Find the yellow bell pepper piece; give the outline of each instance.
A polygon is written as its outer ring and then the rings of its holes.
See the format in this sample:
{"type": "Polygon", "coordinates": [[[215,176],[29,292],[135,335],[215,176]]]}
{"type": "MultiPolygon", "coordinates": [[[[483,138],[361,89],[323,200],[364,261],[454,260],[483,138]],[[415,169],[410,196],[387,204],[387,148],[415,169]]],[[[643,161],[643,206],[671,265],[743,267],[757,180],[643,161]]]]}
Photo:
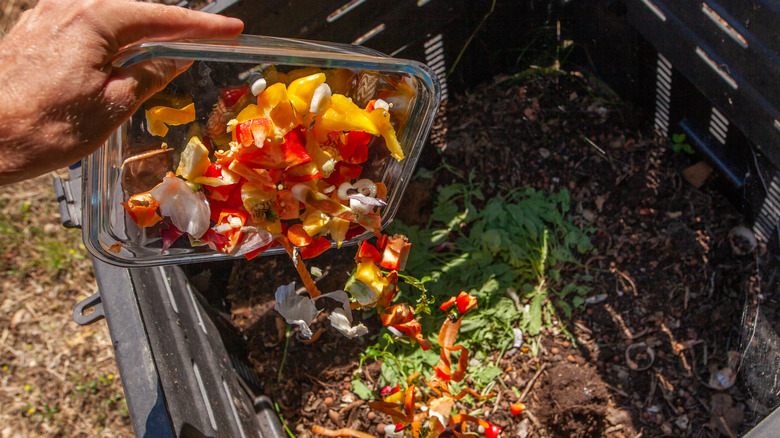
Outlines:
{"type": "Polygon", "coordinates": [[[314,209],[312,210],[307,210],[301,219],[303,227],[307,234],[313,237],[318,235],[328,224],[331,219],[329,215],[320,210],[314,209]]]}
{"type": "Polygon", "coordinates": [[[287,93],[289,98],[296,110],[300,114],[304,114],[308,112],[315,89],[327,79],[324,73],[319,73],[295,80],[291,82],[287,89],[287,93]]]}
{"type": "Polygon", "coordinates": [[[350,225],[350,221],[341,218],[333,217],[330,222],[329,228],[331,237],[337,244],[337,248],[341,248],[343,241],[344,241],[350,225]]]}
{"type": "Polygon", "coordinates": [[[282,83],[277,83],[266,88],[257,98],[257,105],[262,111],[266,111],[265,113],[266,117],[269,111],[279,105],[280,103],[289,101],[286,86],[282,83]]]}
{"type": "Polygon", "coordinates": [[[373,135],[380,135],[378,128],[370,118],[368,113],[359,107],[345,96],[338,94],[334,94],[331,98],[331,106],[324,111],[319,118],[315,120],[314,130],[318,140],[324,142],[327,138],[327,133],[333,131],[350,131],[354,130],[367,132],[373,135]]]}
{"type": "Polygon", "coordinates": [[[209,151],[197,136],[191,137],[181,155],[180,161],[177,169],[176,174],[181,176],[187,180],[192,181],[202,176],[210,166],[209,151]]]}
{"type": "Polygon", "coordinates": [[[389,280],[383,276],[380,269],[371,261],[365,261],[359,263],[356,270],[355,279],[370,287],[373,292],[379,297],[383,292],[385,287],[389,285],[389,280]]]}
{"type": "Polygon", "coordinates": [[[289,99],[286,87],[283,83],[276,83],[263,91],[257,98],[257,105],[248,105],[236,116],[236,120],[240,123],[250,120],[261,118],[267,118],[271,120],[273,124],[273,129],[270,138],[276,141],[281,141],[284,135],[301,123],[300,119],[289,99]]]}
{"type": "Polygon", "coordinates": [[[194,104],[190,104],[180,109],[163,106],[157,106],[145,111],[148,129],[151,134],[157,136],[165,136],[169,130],[168,125],[180,125],[190,123],[195,120],[196,117],[194,104]]]}
{"type": "Polygon", "coordinates": [[[390,122],[389,113],[383,109],[376,109],[370,113],[359,107],[345,96],[336,94],[331,97],[331,105],[315,122],[313,130],[318,141],[323,142],[327,139],[328,132],[335,131],[362,131],[378,136],[382,136],[391,155],[398,161],[403,160],[404,154],[401,146],[396,136],[395,131],[390,122]]]}
{"type": "Polygon", "coordinates": [[[388,149],[392,157],[399,161],[404,160],[404,153],[396,135],[395,131],[390,122],[389,114],[386,110],[379,108],[381,109],[376,109],[370,113],[369,118],[377,127],[381,136],[384,138],[386,146],[388,149]]]}

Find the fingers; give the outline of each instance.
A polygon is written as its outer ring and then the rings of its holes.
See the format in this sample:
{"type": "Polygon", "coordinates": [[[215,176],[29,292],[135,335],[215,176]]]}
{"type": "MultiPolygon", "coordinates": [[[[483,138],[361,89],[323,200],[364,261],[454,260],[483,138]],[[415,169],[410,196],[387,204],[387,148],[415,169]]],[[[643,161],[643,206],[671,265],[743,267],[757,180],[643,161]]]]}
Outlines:
{"type": "Polygon", "coordinates": [[[155,59],[127,67],[114,69],[104,89],[103,98],[109,112],[108,119],[113,120],[123,120],[130,116],[140,105],[144,101],[163,88],[180,73],[184,71],[191,65],[193,61],[155,59]]]}
{"type": "Polygon", "coordinates": [[[180,7],[138,2],[118,2],[114,4],[119,13],[104,17],[117,39],[119,47],[141,40],[171,40],[184,38],[197,39],[224,38],[231,38],[240,34],[243,29],[243,22],[239,19],[195,11],[180,7]]]}

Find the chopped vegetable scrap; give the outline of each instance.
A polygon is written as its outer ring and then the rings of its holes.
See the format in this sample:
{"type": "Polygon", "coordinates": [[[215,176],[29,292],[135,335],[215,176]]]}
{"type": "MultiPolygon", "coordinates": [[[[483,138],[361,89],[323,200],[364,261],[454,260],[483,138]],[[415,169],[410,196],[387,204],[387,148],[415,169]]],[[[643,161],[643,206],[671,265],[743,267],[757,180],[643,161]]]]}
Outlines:
{"type": "MultiPolygon", "coordinates": [[[[300,259],[309,259],[364,232],[378,232],[381,227],[381,209],[386,206],[387,187],[381,182],[362,177],[372,145],[384,142],[390,155],[400,161],[405,157],[390,120],[390,103],[373,99],[363,108],[330,87],[345,82],[342,74],[308,68],[282,73],[269,66],[264,72],[264,79],[219,90],[219,98],[203,127],[196,122],[195,104],[179,99],[172,106],[157,105],[146,110],[146,127],[151,135],[163,137],[168,135],[170,126],[190,124],[185,144],[175,149],[180,151],[175,169],[150,191],[134,194],[122,204],[130,217],[140,228],[153,227],[161,233],[164,251],[174,243],[170,238],[187,235],[191,246],[207,245],[218,252],[250,259],[285,239],[294,247],[300,259]]],[[[397,241],[377,262],[390,269],[402,269],[405,244],[397,241]]],[[[177,140],[166,137],[166,142],[173,145],[177,140]]],[[[333,317],[343,326],[341,315],[333,317]]]]}

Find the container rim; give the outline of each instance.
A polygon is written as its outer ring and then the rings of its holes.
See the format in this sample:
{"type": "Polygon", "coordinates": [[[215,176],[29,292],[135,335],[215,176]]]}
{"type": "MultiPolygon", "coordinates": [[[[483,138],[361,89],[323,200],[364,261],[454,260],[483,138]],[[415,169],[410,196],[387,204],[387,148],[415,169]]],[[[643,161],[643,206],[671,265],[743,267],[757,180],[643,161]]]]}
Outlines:
{"type": "MultiPolygon", "coordinates": [[[[393,58],[371,49],[355,45],[252,35],[242,35],[236,38],[208,40],[150,41],[127,46],[121,50],[113,60],[113,66],[124,67],[153,59],[181,59],[201,61],[296,65],[359,70],[375,70],[390,73],[408,74],[416,78],[424,89],[423,98],[414,105],[419,106],[417,127],[407,140],[408,154],[401,163],[400,177],[397,182],[398,189],[387,203],[393,206],[382,219],[381,230],[393,220],[439,108],[441,100],[441,86],[435,72],[425,64],[417,61],[393,58]]],[[[92,174],[104,163],[108,143],[119,141],[121,126],[99,150],[84,159],[82,168],[83,204],[86,208],[82,209],[83,239],[86,247],[93,256],[109,264],[127,267],[156,266],[236,259],[241,257],[216,253],[210,254],[203,253],[186,260],[178,257],[162,257],[151,260],[133,260],[108,251],[106,242],[102,242],[94,225],[101,223],[99,207],[102,197],[108,196],[102,190],[104,176],[99,172],[92,174]]],[[[371,234],[367,232],[355,238],[344,242],[344,246],[354,245],[371,234]]]]}

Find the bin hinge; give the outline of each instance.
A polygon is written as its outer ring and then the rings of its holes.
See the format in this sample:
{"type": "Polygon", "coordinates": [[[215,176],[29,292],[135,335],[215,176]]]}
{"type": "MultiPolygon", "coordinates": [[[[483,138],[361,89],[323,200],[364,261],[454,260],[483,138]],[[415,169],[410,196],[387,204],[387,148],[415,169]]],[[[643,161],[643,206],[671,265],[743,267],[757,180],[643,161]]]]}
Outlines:
{"type": "Polygon", "coordinates": [[[60,213],[63,226],[67,228],[81,228],[81,210],[82,176],[81,161],[68,168],[69,180],[63,180],[59,177],[56,177],[53,182],[54,190],[60,213]]]}

